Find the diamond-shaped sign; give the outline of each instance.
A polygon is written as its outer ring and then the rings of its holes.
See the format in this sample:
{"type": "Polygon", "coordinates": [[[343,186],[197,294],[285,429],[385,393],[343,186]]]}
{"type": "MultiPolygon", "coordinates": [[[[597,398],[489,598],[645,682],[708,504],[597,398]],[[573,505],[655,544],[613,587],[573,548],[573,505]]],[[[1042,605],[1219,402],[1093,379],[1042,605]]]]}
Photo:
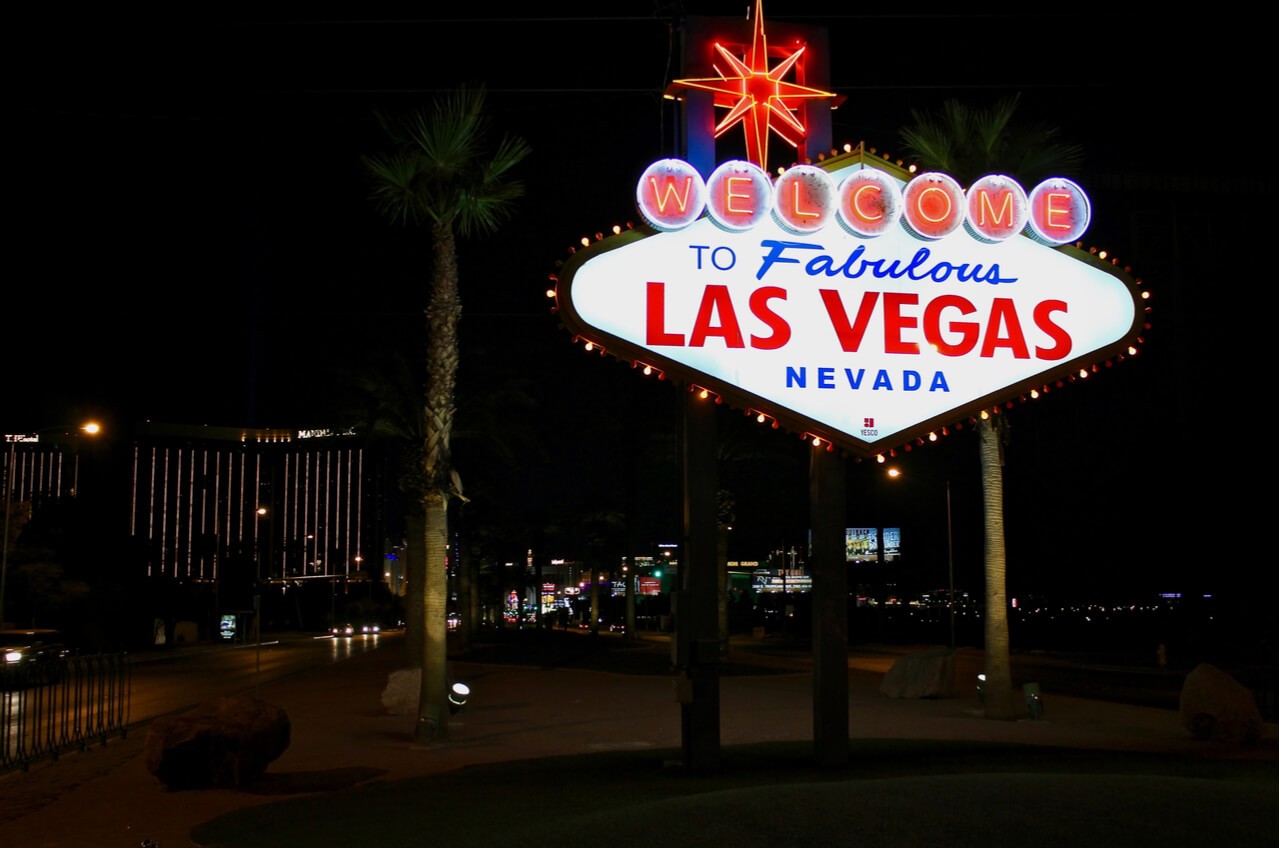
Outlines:
{"type": "MultiPolygon", "coordinates": [[[[813,194],[804,174],[778,179],[771,214],[749,209],[750,226],[735,229],[725,217],[735,203],[733,191],[759,192],[759,175],[743,176],[716,197],[707,199],[707,215],[687,217],[701,184],[642,180],[638,192],[680,201],[683,218],[668,230],[646,229],[604,239],[572,257],[561,272],[556,301],[567,328],[612,354],[714,392],[730,403],[774,419],[789,429],[871,457],[1129,350],[1143,323],[1140,295],[1127,273],[1073,247],[1055,247],[1027,235],[997,236],[982,228],[984,215],[1009,214],[984,195],[985,213],[975,198],[963,226],[941,227],[932,239],[903,221],[870,236],[858,233],[830,206],[852,202],[847,179],[867,166],[856,156],[830,160],[823,168],[832,178],[813,194]]],[[[890,176],[910,204],[932,190],[942,204],[964,203],[966,198],[948,177],[934,186],[890,176]]],[[[875,179],[884,183],[885,169],[876,168],[875,179]]]]}

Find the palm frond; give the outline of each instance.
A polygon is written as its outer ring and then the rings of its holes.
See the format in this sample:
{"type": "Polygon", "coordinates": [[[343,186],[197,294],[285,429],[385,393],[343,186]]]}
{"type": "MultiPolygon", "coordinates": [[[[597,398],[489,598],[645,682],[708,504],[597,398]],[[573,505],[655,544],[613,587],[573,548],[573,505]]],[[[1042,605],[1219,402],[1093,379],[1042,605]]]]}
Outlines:
{"type": "Polygon", "coordinates": [[[365,158],[366,168],[375,182],[372,199],[380,212],[395,224],[446,224],[464,236],[491,233],[511,216],[510,203],[524,194],[521,182],[509,179],[510,172],[531,152],[527,144],[519,137],[503,136],[494,148],[489,142],[490,122],[484,112],[486,96],[483,85],[467,85],[440,95],[427,109],[420,109],[396,118],[375,114],[393,146],[393,152],[365,158]]]}
{"type": "Polygon", "coordinates": [[[1045,124],[1019,125],[1015,119],[1021,96],[1014,94],[984,108],[975,108],[954,99],[945,100],[934,116],[912,109],[910,123],[898,131],[904,145],[926,169],[944,171],[966,187],[979,177],[992,173],[1004,173],[1026,184],[1032,184],[1048,176],[1070,176],[1082,164],[1084,152],[1082,146],[1058,142],[1059,129],[1045,124]]]}
{"type": "Polygon", "coordinates": [[[417,201],[420,179],[420,164],[418,158],[403,150],[396,150],[389,153],[364,156],[362,160],[365,170],[374,179],[370,197],[376,208],[395,225],[422,224],[421,210],[417,201]]]}

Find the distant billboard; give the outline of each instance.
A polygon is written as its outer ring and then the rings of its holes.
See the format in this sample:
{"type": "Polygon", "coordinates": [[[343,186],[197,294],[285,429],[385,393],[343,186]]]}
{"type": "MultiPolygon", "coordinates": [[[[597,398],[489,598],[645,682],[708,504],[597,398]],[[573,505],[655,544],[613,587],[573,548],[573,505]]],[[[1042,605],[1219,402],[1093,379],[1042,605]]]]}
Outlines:
{"type": "Polygon", "coordinates": [[[897,561],[900,555],[900,528],[885,528],[882,530],[883,538],[883,558],[885,562],[890,563],[897,561]]]}
{"type": "Polygon", "coordinates": [[[847,528],[845,533],[846,562],[878,562],[879,542],[878,528],[863,528],[847,528]]]}
{"type": "Polygon", "coordinates": [[[854,563],[895,563],[900,557],[900,528],[880,528],[854,527],[845,529],[845,539],[846,561],[854,563]]]}

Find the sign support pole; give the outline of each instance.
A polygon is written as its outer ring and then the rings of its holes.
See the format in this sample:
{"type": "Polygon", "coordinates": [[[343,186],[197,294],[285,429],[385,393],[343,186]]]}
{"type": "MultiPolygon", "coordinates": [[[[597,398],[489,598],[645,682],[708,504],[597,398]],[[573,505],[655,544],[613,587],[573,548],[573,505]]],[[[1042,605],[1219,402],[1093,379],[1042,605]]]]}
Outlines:
{"type": "Polygon", "coordinates": [[[810,467],[810,512],[812,531],[810,566],[812,581],[812,646],[814,665],[813,688],[813,755],[817,765],[840,766],[847,764],[849,757],[848,600],[848,575],[843,536],[846,506],[846,466],[840,454],[820,446],[811,448],[810,467]]]}
{"type": "Polygon", "coordinates": [[[685,767],[691,771],[708,772],[720,766],[720,700],[719,671],[720,647],[718,617],[716,498],[717,489],[716,404],[712,400],[699,398],[697,392],[685,391],[683,408],[683,446],[685,546],[680,566],[682,589],[677,610],[676,638],[685,644],[676,646],[678,689],[681,693],[682,747],[685,767]]]}

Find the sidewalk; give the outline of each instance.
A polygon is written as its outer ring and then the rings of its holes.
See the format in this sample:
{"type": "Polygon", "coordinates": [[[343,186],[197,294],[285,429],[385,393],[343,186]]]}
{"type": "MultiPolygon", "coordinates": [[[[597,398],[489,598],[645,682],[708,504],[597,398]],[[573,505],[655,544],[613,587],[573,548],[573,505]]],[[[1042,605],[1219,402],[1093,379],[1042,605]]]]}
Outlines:
{"type": "MultiPolygon", "coordinates": [[[[818,844],[964,845],[1018,840],[1040,846],[1098,843],[1276,845],[1277,822],[1277,750],[1274,724],[1263,745],[1240,750],[1192,740],[1175,711],[1064,697],[1048,698],[1043,720],[1004,722],[982,719],[975,697],[912,701],[886,698],[877,689],[891,657],[850,653],[850,764],[837,769],[812,766],[812,676],[779,659],[743,654],[720,679],[722,768],[713,775],[689,775],[680,765],[681,717],[671,676],[456,660],[453,674],[473,687],[470,703],[451,720],[447,741],[427,748],[412,743],[413,716],[388,716],[379,699],[389,673],[402,665],[402,645],[390,640],[382,650],[262,686],[259,696],[284,708],[292,722],[292,745],[252,789],[169,792],[143,767],[143,732],[0,781],[0,833],[6,846],[33,848],[137,846],[149,838],[161,848],[283,846],[492,845],[514,840],[533,845],[777,846],[818,844]]],[[[663,647],[643,642],[608,659],[613,664],[661,665],[663,647]]]]}

